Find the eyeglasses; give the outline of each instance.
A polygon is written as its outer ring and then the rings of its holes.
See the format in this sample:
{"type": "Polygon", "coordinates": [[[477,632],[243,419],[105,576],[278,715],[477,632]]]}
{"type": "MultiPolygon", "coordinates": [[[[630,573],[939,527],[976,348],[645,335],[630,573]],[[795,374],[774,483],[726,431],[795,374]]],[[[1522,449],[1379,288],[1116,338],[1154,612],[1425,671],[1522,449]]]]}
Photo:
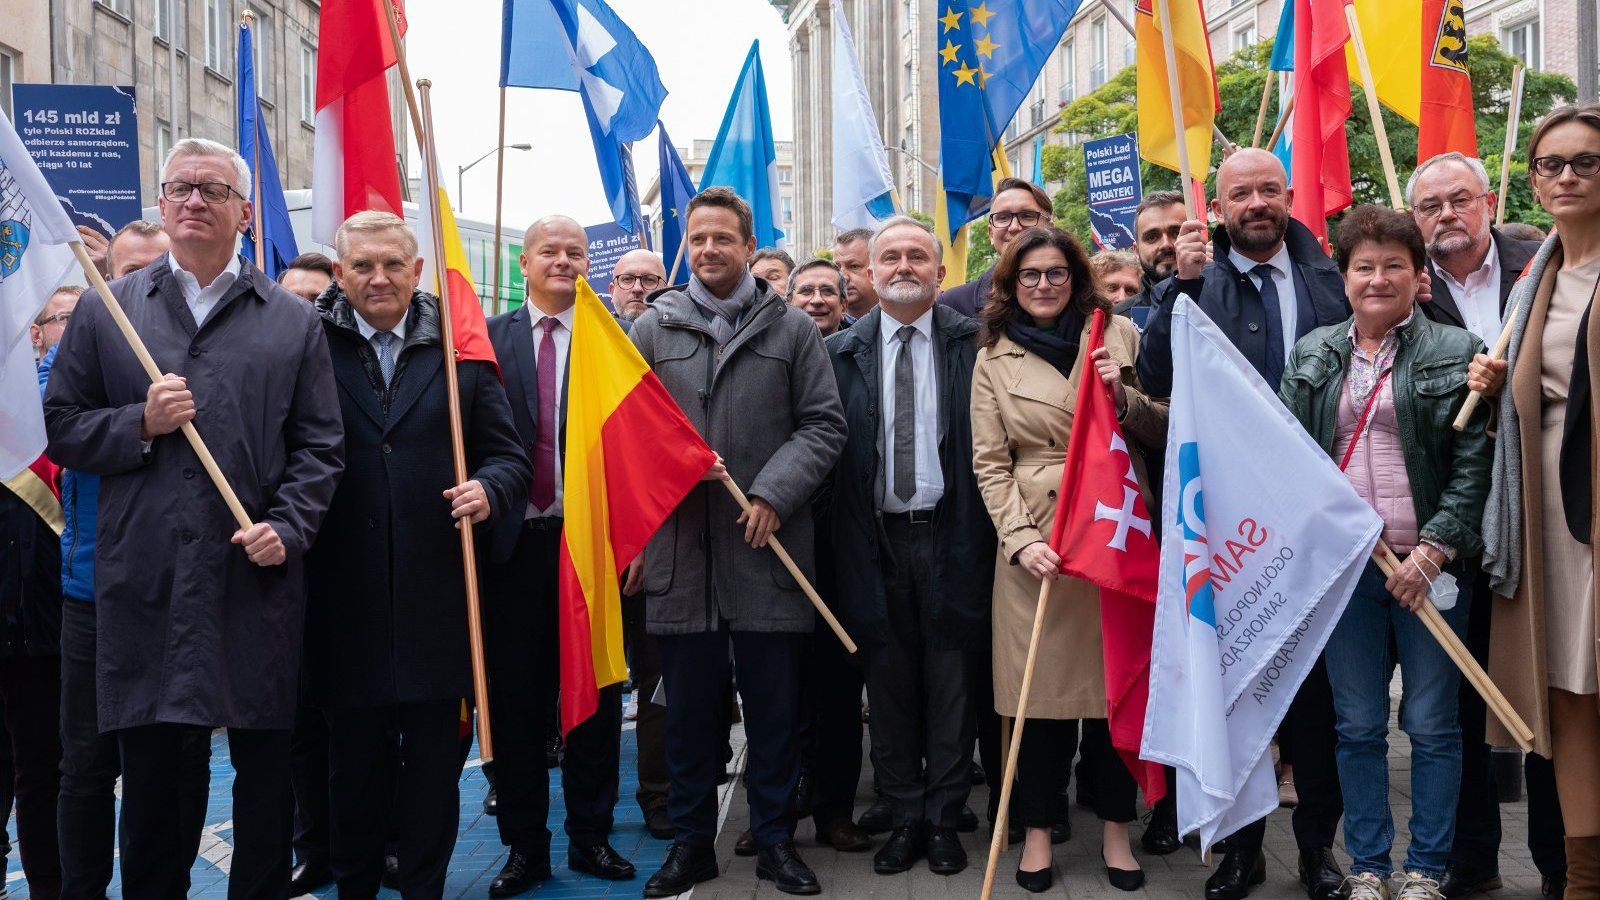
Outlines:
{"type": "Polygon", "coordinates": [[[1559,177],[1568,165],[1572,167],[1574,174],[1580,177],[1591,177],[1600,171],[1600,154],[1581,154],[1569,159],[1557,156],[1545,156],[1537,157],[1532,160],[1531,167],[1539,176],[1550,178],[1559,177]]]}
{"type": "Polygon", "coordinates": [[[1455,215],[1461,216],[1468,212],[1476,202],[1486,197],[1488,192],[1476,196],[1455,198],[1444,201],[1427,201],[1414,207],[1415,212],[1425,218],[1432,219],[1440,216],[1447,205],[1455,215]]]}
{"type": "Polygon", "coordinates": [[[831,285],[808,285],[794,289],[793,295],[801,297],[809,297],[815,295],[820,295],[824,297],[838,297],[839,293],[838,289],[831,285]]]}
{"type": "Polygon", "coordinates": [[[56,323],[66,323],[70,318],[72,314],[70,311],[63,311],[46,317],[37,321],[37,326],[42,328],[44,326],[56,323]]]}
{"type": "Polygon", "coordinates": [[[1040,283],[1041,277],[1048,281],[1052,285],[1059,286],[1068,282],[1071,275],[1070,267],[1059,266],[1044,270],[1026,268],[1020,269],[1017,274],[1018,283],[1027,287],[1035,287],[1040,283]]]}
{"type": "Polygon", "coordinates": [[[1046,219],[1046,214],[1036,211],[1019,211],[1017,212],[996,212],[989,215],[988,220],[991,225],[998,228],[1005,228],[1010,226],[1014,221],[1024,228],[1033,227],[1039,224],[1046,219]]]}
{"type": "Polygon", "coordinates": [[[249,199],[227,184],[219,182],[209,182],[195,183],[183,181],[171,181],[162,183],[161,187],[163,197],[170,202],[179,203],[186,202],[197,189],[203,200],[209,204],[220,204],[226,202],[231,194],[237,194],[242,201],[249,199]]]}
{"type": "Polygon", "coordinates": [[[614,283],[624,288],[632,288],[636,285],[647,290],[652,290],[664,283],[664,279],[660,276],[649,274],[636,275],[630,274],[623,274],[613,277],[614,283]]]}

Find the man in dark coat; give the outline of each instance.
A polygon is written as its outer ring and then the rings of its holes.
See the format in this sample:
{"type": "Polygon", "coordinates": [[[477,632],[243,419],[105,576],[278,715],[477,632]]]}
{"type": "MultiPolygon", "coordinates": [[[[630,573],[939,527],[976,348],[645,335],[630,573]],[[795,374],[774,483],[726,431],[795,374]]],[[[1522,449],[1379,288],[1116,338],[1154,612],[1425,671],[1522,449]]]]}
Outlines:
{"type": "MultiPolygon", "coordinates": [[[[1140,383],[1152,397],[1170,396],[1172,379],[1171,315],[1179,294],[1192,297],[1270,386],[1277,386],[1294,342],[1315,328],[1345,322],[1351,314],[1338,269],[1306,227],[1288,216],[1293,197],[1283,165],[1274,155],[1259,149],[1242,149],[1232,154],[1219,168],[1213,210],[1223,221],[1207,243],[1206,223],[1194,220],[1183,223],[1176,249],[1177,273],[1155,287],[1157,309],[1142,337],[1139,364],[1140,383]]],[[[1326,672],[1320,658],[1302,685],[1280,729],[1279,740],[1292,754],[1298,802],[1293,815],[1301,879],[1311,900],[1331,900],[1344,879],[1331,848],[1343,809],[1334,756],[1334,714],[1326,672]]],[[[1225,857],[1206,883],[1206,900],[1240,900],[1265,879],[1264,819],[1246,826],[1224,841],[1225,857]]]]}
{"type": "MultiPolygon", "coordinates": [[[[1540,246],[1538,242],[1511,239],[1492,226],[1497,200],[1482,162],[1452,151],[1427,160],[1415,170],[1407,186],[1407,198],[1428,250],[1432,297],[1420,310],[1434,321],[1471,330],[1491,348],[1499,337],[1512,287],[1540,246]]],[[[1462,779],[1456,815],[1455,839],[1440,891],[1452,898],[1500,886],[1498,863],[1501,830],[1492,754],[1484,736],[1486,708],[1476,690],[1464,682],[1458,695],[1462,734],[1462,779]]],[[[1559,897],[1566,867],[1562,819],[1550,761],[1530,753],[1524,759],[1529,821],[1528,847],[1541,874],[1545,895],[1559,897]]],[[[1465,643],[1481,665],[1487,665],[1491,631],[1492,594],[1486,575],[1477,574],[1465,643]]]]}
{"type": "Polygon", "coordinates": [[[657,295],[629,334],[642,356],[709,445],[724,456],[726,474],[746,490],[752,509],[742,513],[723,485],[708,483],[690,493],[652,538],[643,562],[648,622],[662,653],[668,723],[669,809],[678,834],[662,867],[644,888],[645,897],[672,897],[715,875],[716,789],[722,770],[722,706],[716,702],[726,678],[731,643],[750,749],[746,777],[759,878],[773,880],[780,891],[815,895],[821,887],[794,847],[794,815],[790,803],[798,772],[796,732],[799,661],[815,615],[802,590],[766,544],[781,525],[781,541],[804,572],[813,573],[814,540],[809,504],[844,444],[845,423],[821,338],[811,318],[748,273],[744,264],[755,248],[750,207],[727,188],[709,188],[692,199],[686,213],[690,284],[657,295]]]}
{"type": "MultiPolygon", "coordinates": [[[[560,547],[564,519],[563,460],[565,449],[566,382],[577,278],[588,273],[587,238],[581,224],[563,215],[538,220],[527,229],[519,262],[528,287],[525,305],[489,321],[489,331],[504,378],[519,442],[532,464],[532,486],[494,527],[495,563],[485,568],[484,627],[496,750],[493,768],[497,799],[496,823],[502,842],[510,851],[506,865],[488,886],[491,898],[517,895],[550,876],[550,781],[544,753],[546,729],[555,712],[560,689],[558,624],[560,547]]],[[[607,842],[619,793],[622,685],[600,689],[596,712],[568,733],[561,763],[569,868],[610,880],[632,879],[636,869],[607,842]]]]}
{"type": "Polygon", "coordinates": [[[934,301],[942,271],[939,242],[929,228],[913,219],[898,216],[881,225],[871,241],[871,268],[880,306],[827,344],[848,424],[848,441],[833,474],[832,531],[840,615],[863,648],[874,748],[883,789],[892,801],[894,831],[873,860],[879,874],[903,873],[925,854],[932,872],[949,875],[963,870],[968,861],[957,834],[958,819],[969,793],[973,727],[968,686],[971,651],[987,648],[996,535],[980,495],[972,466],[969,392],[977,346],[978,322],[934,301]]]}
{"type": "Polygon", "coordinates": [[[179,141],[164,165],[160,208],[170,254],[116,282],[113,290],[165,377],[152,385],[99,297],[85,294],[73,314],[49,379],[45,407],[52,460],[75,470],[101,476],[94,580],[99,728],[118,735],[123,772],[121,865],[123,897],[168,899],[185,894],[202,824],[176,804],[185,744],[227,726],[234,781],[234,848],[229,897],[282,898],[287,890],[292,812],[288,766],[305,612],[305,559],[343,468],[343,432],[325,340],[314,310],[236,254],[239,237],[250,218],[248,169],[236,153],[214,141],[179,141]],[[254,525],[241,531],[179,427],[192,419],[254,525]]]}
{"type": "Polygon", "coordinates": [[[336,238],[338,289],[324,293],[317,303],[327,335],[351,465],[333,500],[309,560],[310,600],[307,629],[307,698],[328,717],[331,827],[330,858],[341,896],[373,898],[379,887],[392,786],[398,777],[399,886],[407,899],[441,897],[459,819],[460,728],[463,699],[473,696],[461,544],[456,529],[514,514],[527,491],[529,471],[494,364],[476,359],[457,363],[462,424],[469,480],[455,484],[438,297],[415,289],[422,267],[414,232],[393,214],[367,210],[343,223],[336,238]],[[393,731],[400,736],[399,760],[390,748],[393,731]]]}
{"type": "MultiPolygon", "coordinates": [[[[996,187],[987,218],[987,234],[997,253],[1002,252],[1012,239],[1028,228],[1052,223],[1053,209],[1051,198],[1043,189],[1027,180],[1013,177],[1001,180],[996,187]]],[[[940,294],[938,301],[969,317],[975,317],[987,301],[990,290],[993,266],[974,280],[951,288],[940,294]]]]}

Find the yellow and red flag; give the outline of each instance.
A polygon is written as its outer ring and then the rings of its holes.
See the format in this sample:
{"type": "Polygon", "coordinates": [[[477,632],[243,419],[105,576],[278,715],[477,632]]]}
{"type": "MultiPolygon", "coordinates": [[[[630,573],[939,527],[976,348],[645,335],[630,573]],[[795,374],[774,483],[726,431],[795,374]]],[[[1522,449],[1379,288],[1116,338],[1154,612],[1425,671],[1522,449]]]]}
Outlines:
{"type": "Polygon", "coordinates": [[[1468,58],[1463,0],[1422,0],[1423,58],[1421,68],[1421,116],[1419,125],[1418,164],[1440,153],[1455,151],[1476,159],[1478,151],[1468,58]]]}
{"type": "Polygon", "coordinates": [[[585,279],[578,280],[567,379],[567,418],[564,454],[564,521],[559,560],[559,626],[562,730],[564,734],[596,712],[599,689],[625,680],[619,574],[640,554],[656,531],[717,459],[631,343],[585,279]]]}
{"type": "MultiPolygon", "coordinates": [[[[1419,51],[1425,55],[1432,47],[1432,38],[1424,29],[1424,0],[1349,0],[1349,5],[1354,7],[1361,30],[1377,97],[1381,103],[1413,124],[1420,124],[1422,68],[1419,64],[1419,51]]],[[[1347,73],[1359,83],[1360,69],[1353,40],[1345,45],[1347,73]]]]}
{"type": "Polygon", "coordinates": [[[1200,0],[1138,0],[1135,19],[1139,148],[1142,159],[1175,171],[1179,169],[1172,100],[1159,17],[1153,2],[1168,3],[1173,36],[1186,144],[1193,175],[1202,181],[1208,171],[1215,116],[1221,107],[1205,20],[1200,0]]]}
{"type": "Polygon", "coordinates": [[[432,289],[443,299],[447,298],[453,339],[457,360],[480,360],[498,364],[487,332],[486,319],[477,294],[447,193],[424,165],[417,231],[420,252],[425,261],[421,284],[424,290],[432,289]],[[433,238],[433,214],[436,207],[439,215],[444,261],[441,278],[433,238]]]}

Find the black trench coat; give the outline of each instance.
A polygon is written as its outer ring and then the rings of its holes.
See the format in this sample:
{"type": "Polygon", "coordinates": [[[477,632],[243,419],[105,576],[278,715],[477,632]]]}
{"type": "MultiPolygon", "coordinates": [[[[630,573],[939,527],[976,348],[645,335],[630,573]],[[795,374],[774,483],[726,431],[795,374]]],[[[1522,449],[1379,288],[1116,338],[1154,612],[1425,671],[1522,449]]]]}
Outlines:
{"type": "Polygon", "coordinates": [[[44,401],[51,459],[66,467],[101,476],[95,569],[98,725],[104,731],[161,723],[264,729],[290,729],[296,704],[305,608],[303,559],[324,516],[343,466],[343,432],[330,361],[320,321],[309,304],[281,288],[248,263],[198,330],[166,257],[112,284],[113,291],[161,370],[185,376],[196,403],[195,425],[253,521],[271,523],[288,550],[285,565],[256,567],[230,539],[238,526],[181,432],[155,437],[147,457],[141,450],[140,429],[149,380],[97,294],[84,294],[60,345],[44,401]]]}

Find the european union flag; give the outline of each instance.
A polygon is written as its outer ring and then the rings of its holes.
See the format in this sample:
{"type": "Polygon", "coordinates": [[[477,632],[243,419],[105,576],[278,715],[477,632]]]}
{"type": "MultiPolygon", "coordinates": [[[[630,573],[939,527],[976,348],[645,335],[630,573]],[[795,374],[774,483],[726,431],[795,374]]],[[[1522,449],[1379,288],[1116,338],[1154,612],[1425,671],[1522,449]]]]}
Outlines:
{"type": "Polygon", "coordinates": [[[994,189],[990,156],[1080,5],[1082,0],[961,0],[941,0],[942,15],[934,23],[939,59],[939,89],[941,136],[941,163],[952,233],[986,211],[994,189]]]}
{"type": "Polygon", "coordinates": [[[251,201],[253,208],[253,222],[244,237],[244,255],[254,261],[256,229],[261,229],[263,254],[259,265],[269,277],[275,279],[299,253],[297,247],[266,123],[262,121],[257,97],[253,58],[253,43],[250,28],[240,25],[237,53],[237,103],[240,152],[252,174],[251,201]]]}
{"type": "Polygon", "coordinates": [[[779,206],[776,159],[769,106],[759,54],[759,41],[754,41],[748,54],[702,176],[700,187],[727,186],[750,204],[754,218],[754,229],[758,247],[780,247],[784,234],[778,227],[779,206]]]}
{"type": "Polygon", "coordinates": [[[662,123],[659,127],[659,175],[661,234],[661,251],[670,275],[678,265],[680,248],[683,240],[688,203],[696,193],[695,185],[662,123]]]}

